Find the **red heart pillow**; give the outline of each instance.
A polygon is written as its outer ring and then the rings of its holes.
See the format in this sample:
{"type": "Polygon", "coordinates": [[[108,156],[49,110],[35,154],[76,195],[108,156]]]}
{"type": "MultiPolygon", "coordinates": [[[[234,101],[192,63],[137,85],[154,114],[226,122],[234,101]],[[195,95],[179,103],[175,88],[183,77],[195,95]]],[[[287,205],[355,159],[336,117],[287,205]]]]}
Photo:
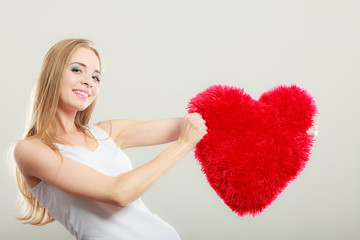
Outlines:
{"type": "Polygon", "coordinates": [[[260,98],[256,101],[242,89],[236,87],[223,85],[216,85],[210,87],[190,100],[188,107],[188,113],[196,112],[200,113],[206,121],[208,132],[199,143],[195,150],[195,156],[200,163],[210,185],[230,208],[240,216],[250,214],[254,216],[262,211],[271,204],[286,187],[304,168],[309,158],[314,139],[305,132],[314,124],[312,118],[318,111],[314,98],[305,90],[295,85],[289,86],[278,86],[262,94],[260,98]]]}

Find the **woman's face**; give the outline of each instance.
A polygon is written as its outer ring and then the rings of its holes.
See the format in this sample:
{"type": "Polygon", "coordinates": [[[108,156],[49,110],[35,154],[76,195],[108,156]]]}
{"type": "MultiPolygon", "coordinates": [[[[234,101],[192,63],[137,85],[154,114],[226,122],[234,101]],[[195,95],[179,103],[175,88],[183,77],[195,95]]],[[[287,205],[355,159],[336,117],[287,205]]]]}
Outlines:
{"type": "Polygon", "coordinates": [[[92,50],[85,48],[78,48],[74,53],[70,59],[69,64],[65,68],[60,91],[60,98],[58,107],[64,111],[69,112],[67,111],[74,112],[81,111],[87,108],[94,100],[97,96],[99,91],[99,86],[101,78],[100,68],[100,64],[98,59],[96,55],[92,50]]]}

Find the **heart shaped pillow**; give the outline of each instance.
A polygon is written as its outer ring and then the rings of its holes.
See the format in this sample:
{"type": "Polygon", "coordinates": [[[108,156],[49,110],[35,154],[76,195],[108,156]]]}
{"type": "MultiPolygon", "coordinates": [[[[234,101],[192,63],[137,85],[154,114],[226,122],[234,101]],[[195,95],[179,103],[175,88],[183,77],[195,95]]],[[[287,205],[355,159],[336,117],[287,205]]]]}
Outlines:
{"type": "Polygon", "coordinates": [[[208,132],[195,148],[195,156],[200,163],[202,170],[205,174],[210,185],[230,208],[240,216],[248,214],[256,215],[260,213],[273,202],[286,187],[304,168],[309,159],[314,140],[306,131],[313,125],[312,117],[318,112],[314,98],[305,90],[295,85],[289,86],[278,86],[262,94],[260,98],[256,101],[242,89],[233,86],[221,85],[213,85],[190,100],[187,108],[189,113],[197,112],[202,115],[208,128],[208,132]]]}

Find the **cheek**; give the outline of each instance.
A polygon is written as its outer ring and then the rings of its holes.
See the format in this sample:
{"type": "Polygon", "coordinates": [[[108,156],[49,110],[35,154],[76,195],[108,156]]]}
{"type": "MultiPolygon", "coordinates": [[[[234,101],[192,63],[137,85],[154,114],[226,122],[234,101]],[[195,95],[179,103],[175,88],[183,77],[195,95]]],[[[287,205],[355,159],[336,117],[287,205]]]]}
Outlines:
{"type": "Polygon", "coordinates": [[[71,72],[66,71],[63,76],[62,81],[62,88],[64,89],[68,88],[72,88],[74,85],[75,83],[76,85],[77,80],[71,73],[71,72]]]}
{"type": "Polygon", "coordinates": [[[94,85],[92,90],[92,94],[93,98],[96,98],[98,96],[100,89],[99,85],[94,85]]]}

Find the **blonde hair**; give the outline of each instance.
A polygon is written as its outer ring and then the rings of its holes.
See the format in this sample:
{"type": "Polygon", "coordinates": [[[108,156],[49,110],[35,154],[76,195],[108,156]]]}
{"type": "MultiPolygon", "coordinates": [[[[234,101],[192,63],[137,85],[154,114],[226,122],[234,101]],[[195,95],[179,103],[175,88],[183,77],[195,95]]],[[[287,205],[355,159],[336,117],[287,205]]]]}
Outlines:
{"type": "MultiPolygon", "coordinates": [[[[98,58],[101,67],[101,62],[99,54],[96,49],[92,47],[93,43],[89,40],[85,39],[65,39],[52,46],[45,56],[37,82],[33,102],[32,110],[25,134],[24,139],[36,138],[40,139],[43,143],[59,154],[59,149],[54,143],[61,142],[55,138],[56,124],[57,124],[55,116],[59,100],[61,83],[64,71],[69,62],[71,57],[77,49],[82,47],[92,50],[98,58]]],[[[42,206],[31,192],[19,170],[16,168],[15,172],[18,189],[23,199],[21,206],[23,206],[23,211],[17,219],[25,221],[22,223],[36,225],[40,226],[55,221],[46,209],[42,206]]],[[[95,99],[92,104],[84,110],[76,113],[75,124],[78,129],[87,135],[85,126],[88,124],[96,103],[95,99]]]]}

